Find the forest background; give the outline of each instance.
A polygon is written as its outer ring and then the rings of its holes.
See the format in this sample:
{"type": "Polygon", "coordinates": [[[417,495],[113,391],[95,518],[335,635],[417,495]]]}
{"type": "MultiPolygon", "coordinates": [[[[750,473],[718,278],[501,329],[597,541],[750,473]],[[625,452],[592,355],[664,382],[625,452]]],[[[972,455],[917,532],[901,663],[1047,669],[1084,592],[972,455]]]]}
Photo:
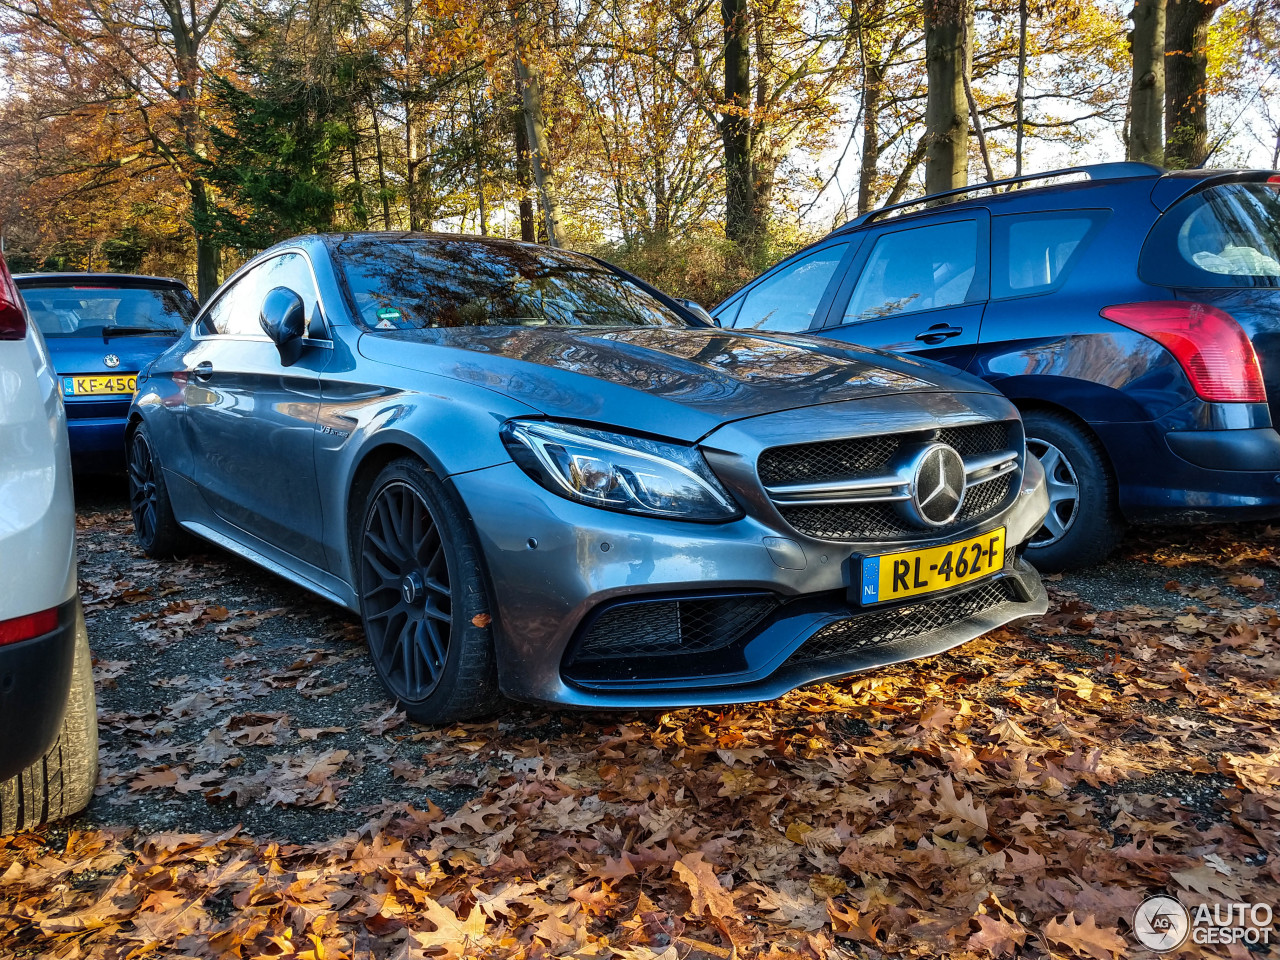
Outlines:
{"type": "Polygon", "coordinates": [[[12,269],[146,272],[184,278],[203,300],[243,259],[281,239],[308,231],[443,230],[539,240],[604,256],[679,295],[712,305],[770,263],[868,208],[949,187],[1068,165],[1130,159],[1177,167],[1280,166],[1280,0],[969,0],[0,0],[0,240],[12,269]]]}

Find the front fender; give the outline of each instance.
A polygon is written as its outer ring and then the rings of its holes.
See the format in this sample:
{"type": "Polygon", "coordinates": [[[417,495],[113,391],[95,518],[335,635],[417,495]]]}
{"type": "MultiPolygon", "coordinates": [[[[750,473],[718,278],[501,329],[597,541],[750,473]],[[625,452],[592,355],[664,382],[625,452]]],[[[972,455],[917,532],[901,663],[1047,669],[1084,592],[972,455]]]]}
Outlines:
{"type": "Polygon", "coordinates": [[[479,387],[431,375],[406,371],[398,383],[375,387],[326,380],[317,427],[315,453],[324,523],[325,548],[331,572],[353,585],[349,555],[349,519],[376,471],[399,455],[417,456],[441,479],[511,461],[500,439],[500,427],[510,417],[536,415],[532,408],[479,387]],[[483,399],[471,394],[484,393],[483,399]]]}

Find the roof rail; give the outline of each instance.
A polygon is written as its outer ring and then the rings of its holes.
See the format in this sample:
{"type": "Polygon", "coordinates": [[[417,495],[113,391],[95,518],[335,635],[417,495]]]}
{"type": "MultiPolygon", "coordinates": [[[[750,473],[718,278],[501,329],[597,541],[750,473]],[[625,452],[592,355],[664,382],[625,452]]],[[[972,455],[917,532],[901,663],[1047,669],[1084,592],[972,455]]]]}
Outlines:
{"type": "Polygon", "coordinates": [[[1089,180],[1123,179],[1164,174],[1163,168],[1144,162],[1126,161],[1084,165],[1025,175],[966,186],[884,206],[861,215],[837,228],[834,232],[843,232],[871,221],[893,211],[944,199],[953,198],[983,190],[1077,174],[1085,175],[1089,180]]]}

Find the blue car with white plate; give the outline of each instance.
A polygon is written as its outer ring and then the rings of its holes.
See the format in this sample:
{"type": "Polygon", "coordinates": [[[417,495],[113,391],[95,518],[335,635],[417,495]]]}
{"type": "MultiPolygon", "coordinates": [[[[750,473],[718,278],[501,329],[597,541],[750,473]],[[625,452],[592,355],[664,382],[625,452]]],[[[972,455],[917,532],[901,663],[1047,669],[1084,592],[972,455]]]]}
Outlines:
{"type": "Polygon", "coordinates": [[[32,322],[39,328],[48,345],[66,409],[73,468],[87,472],[113,472],[124,468],[124,429],[139,370],[179,339],[199,309],[196,299],[180,280],[145,276],[92,273],[20,274],[13,279],[25,302],[32,322]]]}

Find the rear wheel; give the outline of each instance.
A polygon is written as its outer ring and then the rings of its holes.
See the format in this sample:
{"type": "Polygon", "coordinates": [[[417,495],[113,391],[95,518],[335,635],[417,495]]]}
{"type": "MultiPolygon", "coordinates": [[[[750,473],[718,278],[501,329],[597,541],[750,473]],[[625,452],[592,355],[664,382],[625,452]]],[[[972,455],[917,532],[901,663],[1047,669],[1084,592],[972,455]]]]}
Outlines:
{"type": "Polygon", "coordinates": [[[127,470],[130,505],[135,527],[135,535],[140,547],[150,557],[171,557],[185,552],[190,546],[190,537],[179,525],[173,513],[161,467],[152,447],[149,431],[145,424],[139,424],[129,437],[127,452],[127,470]]]}
{"type": "Polygon", "coordinates": [[[359,591],[362,617],[375,669],[386,688],[414,721],[425,724],[450,722],[489,713],[500,701],[490,623],[489,603],[477,549],[464,518],[437,478],[418,461],[406,458],[392,462],[379,474],[365,503],[358,542],[359,591]]]}
{"type": "Polygon", "coordinates": [[[1052,572],[1089,566],[1105,559],[1123,537],[1124,525],[1117,507],[1115,485],[1108,460],[1097,439],[1067,416],[1047,411],[1031,411],[1024,415],[1027,449],[1040,459],[1045,471],[1050,504],[1043,526],[1031,537],[1026,557],[1041,571],[1052,572]]]}
{"type": "Polygon", "coordinates": [[[44,756],[13,778],[0,782],[0,836],[30,829],[46,821],[59,819],[78,812],[88,805],[96,782],[98,745],[96,703],[89,646],[82,612],[77,608],[76,635],[71,687],[59,738],[44,756]]]}

